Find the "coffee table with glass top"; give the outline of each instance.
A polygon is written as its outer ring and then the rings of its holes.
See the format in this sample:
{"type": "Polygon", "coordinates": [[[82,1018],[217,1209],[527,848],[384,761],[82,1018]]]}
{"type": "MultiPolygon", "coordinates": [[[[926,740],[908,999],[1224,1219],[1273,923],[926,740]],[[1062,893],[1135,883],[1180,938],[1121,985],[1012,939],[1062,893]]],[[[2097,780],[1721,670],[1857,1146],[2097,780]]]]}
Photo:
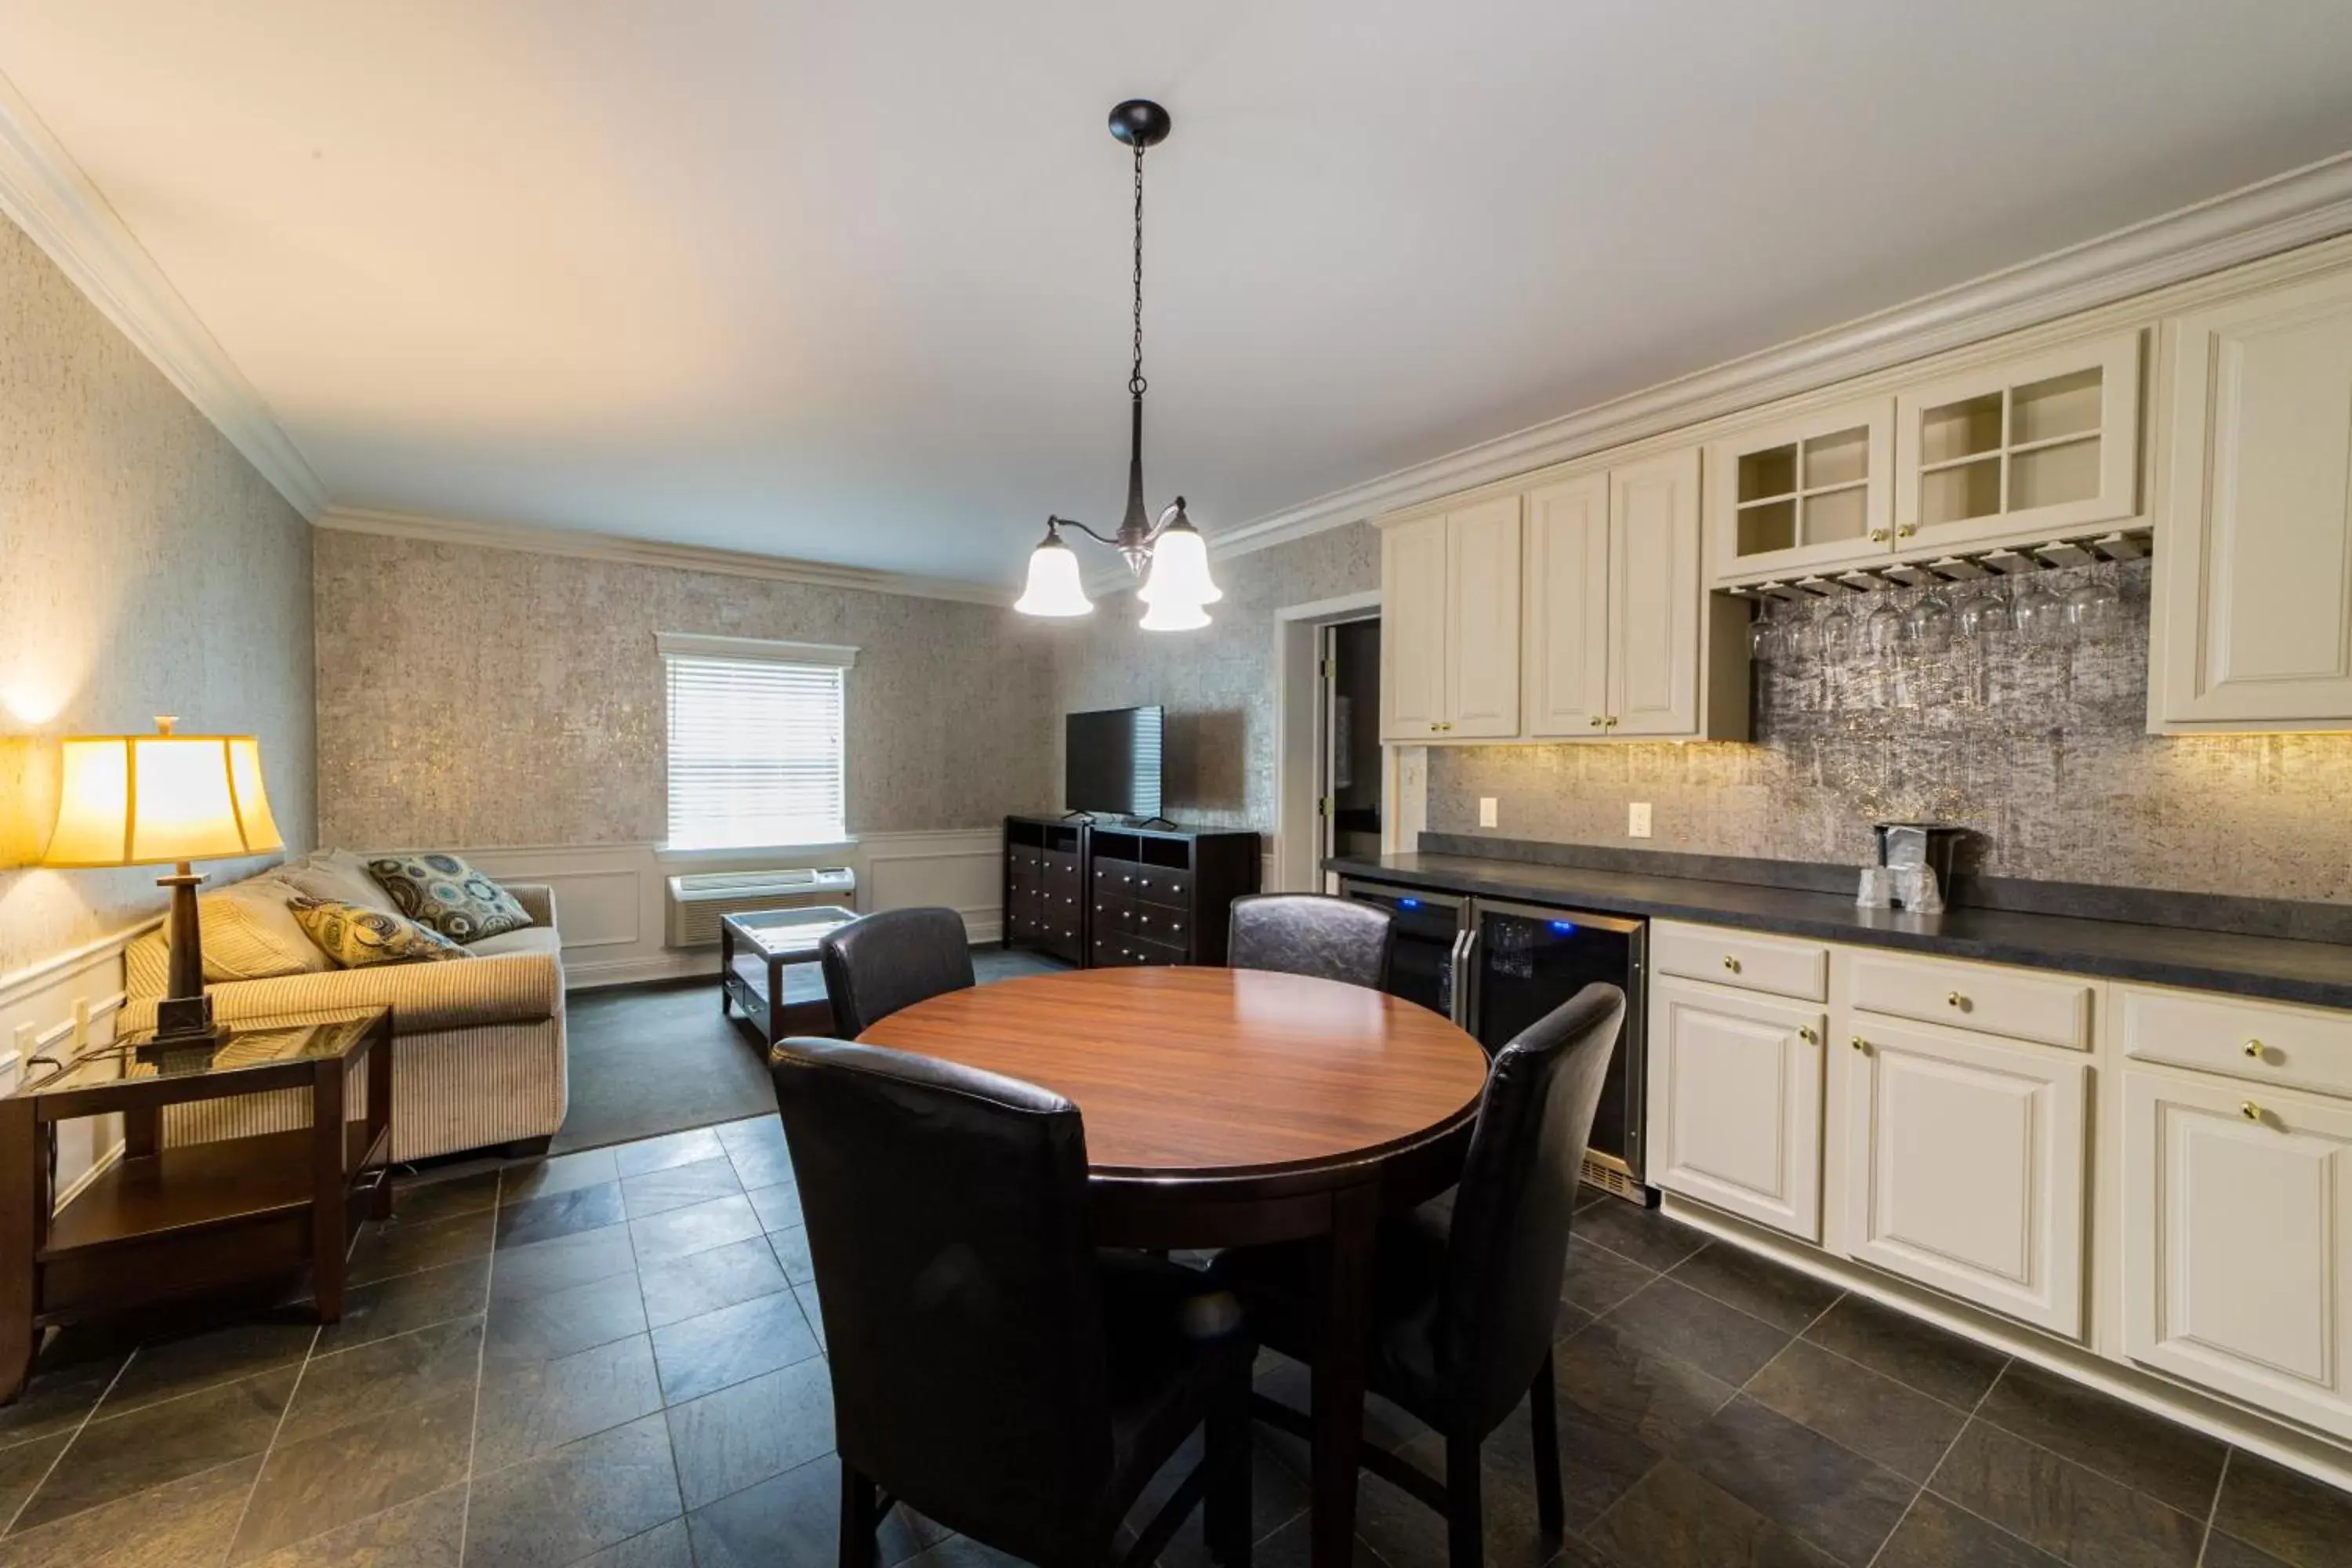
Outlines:
{"type": "Polygon", "coordinates": [[[829,1000],[822,994],[797,1003],[787,998],[785,972],[791,965],[817,963],[820,939],[857,919],[855,911],[832,905],[726,914],[720,922],[721,994],[722,1016],[738,1007],[766,1046],[793,1035],[828,1035],[835,1026],[829,1000]]]}

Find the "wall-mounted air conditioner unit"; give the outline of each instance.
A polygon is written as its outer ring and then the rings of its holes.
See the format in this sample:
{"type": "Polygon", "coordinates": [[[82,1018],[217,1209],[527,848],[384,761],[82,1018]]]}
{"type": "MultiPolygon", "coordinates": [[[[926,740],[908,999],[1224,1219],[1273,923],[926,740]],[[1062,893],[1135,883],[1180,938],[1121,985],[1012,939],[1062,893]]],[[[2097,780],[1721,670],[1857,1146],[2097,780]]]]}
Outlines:
{"type": "Polygon", "coordinates": [[[673,876],[667,879],[667,946],[679,950],[712,946],[719,942],[720,918],[730,913],[820,905],[853,907],[856,876],[848,867],[706,873],[673,876]]]}

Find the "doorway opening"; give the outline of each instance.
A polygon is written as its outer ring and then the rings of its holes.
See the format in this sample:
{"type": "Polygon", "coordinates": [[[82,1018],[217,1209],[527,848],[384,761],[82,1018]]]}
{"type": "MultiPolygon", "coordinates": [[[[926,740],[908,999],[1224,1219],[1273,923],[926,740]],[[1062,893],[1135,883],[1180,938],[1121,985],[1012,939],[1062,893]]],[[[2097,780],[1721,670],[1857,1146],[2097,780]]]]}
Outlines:
{"type": "Polygon", "coordinates": [[[1321,764],[1318,788],[1319,835],[1318,860],[1329,856],[1376,858],[1382,852],[1382,760],[1379,729],[1380,621],[1376,616],[1322,626],[1319,661],[1318,752],[1321,764]]]}
{"type": "Polygon", "coordinates": [[[1343,842],[1372,855],[1395,847],[1398,769],[1406,749],[1380,745],[1380,595],[1377,590],[1276,609],[1275,631],[1275,829],[1262,884],[1268,891],[1328,891],[1333,884],[1322,863],[1343,842]],[[1338,811],[1349,811],[1344,841],[1338,811]],[[1334,750],[1345,725],[1344,755],[1334,750]]]}

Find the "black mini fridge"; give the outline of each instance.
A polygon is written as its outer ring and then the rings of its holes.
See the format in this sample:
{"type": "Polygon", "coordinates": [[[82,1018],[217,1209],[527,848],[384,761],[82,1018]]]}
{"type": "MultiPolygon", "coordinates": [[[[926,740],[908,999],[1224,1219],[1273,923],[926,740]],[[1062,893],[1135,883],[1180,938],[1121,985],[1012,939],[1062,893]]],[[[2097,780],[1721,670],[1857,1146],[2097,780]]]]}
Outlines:
{"type": "Polygon", "coordinates": [[[1628,1004],[1619,1044],[1605,1079],[1585,1161],[1585,1181],[1636,1203],[1649,1201],[1643,1184],[1645,1073],[1643,980],[1646,970],[1646,921],[1549,907],[1481,899],[1473,900],[1465,965],[1470,991],[1465,1026],[1492,1055],[1517,1034],[1593,982],[1614,984],[1625,993],[1628,1004]]]}

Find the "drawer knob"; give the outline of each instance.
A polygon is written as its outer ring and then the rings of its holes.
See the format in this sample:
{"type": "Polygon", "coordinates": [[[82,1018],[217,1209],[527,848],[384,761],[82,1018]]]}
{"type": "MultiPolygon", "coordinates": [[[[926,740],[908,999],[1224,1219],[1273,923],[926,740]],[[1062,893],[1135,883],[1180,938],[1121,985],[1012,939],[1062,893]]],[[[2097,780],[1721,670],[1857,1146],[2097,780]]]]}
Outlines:
{"type": "Polygon", "coordinates": [[[1967,998],[1960,993],[1955,991],[1948,994],[1947,1001],[1948,1006],[1958,1010],[1967,1010],[1969,1005],[1967,998]]]}
{"type": "Polygon", "coordinates": [[[1858,1052],[1867,1052],[1868,1045],[1864,1037],[1858,1034],[1852,1037],[1850,1042],[1852,1048],[1858,1052]]]}
{"type": "Polygon", "coordinates": [[[1726,971],[1736,974],[1741,973],[1741,963],[1737,957],[1726,954],[1722,961],[1723,966],[1726,971]]]}
{"type": "Polygon", "coordinates": [[[2242,1053],[2251,1059],[2261,1060],[2264,1058],[2265,1048],[2262,1041],[2257,1038],[2246,1040],[2242,1053]]]}
{"type": "Polygon", "coordinates": [[[1801,1040],[1809,1045],[1817,1043],[1818,1037],[1815,1030],[1811,1026],[1801,1026],[1797,1032],[1801,1040]]]}
{"type": "Polygon", "coordinates": [[[2242,1102],[2241,1110],[2245,1119],[2258,1122],[2263,1120],[2263,1112],[2258,1105],[2252,1101],[2242,1102]]]}

